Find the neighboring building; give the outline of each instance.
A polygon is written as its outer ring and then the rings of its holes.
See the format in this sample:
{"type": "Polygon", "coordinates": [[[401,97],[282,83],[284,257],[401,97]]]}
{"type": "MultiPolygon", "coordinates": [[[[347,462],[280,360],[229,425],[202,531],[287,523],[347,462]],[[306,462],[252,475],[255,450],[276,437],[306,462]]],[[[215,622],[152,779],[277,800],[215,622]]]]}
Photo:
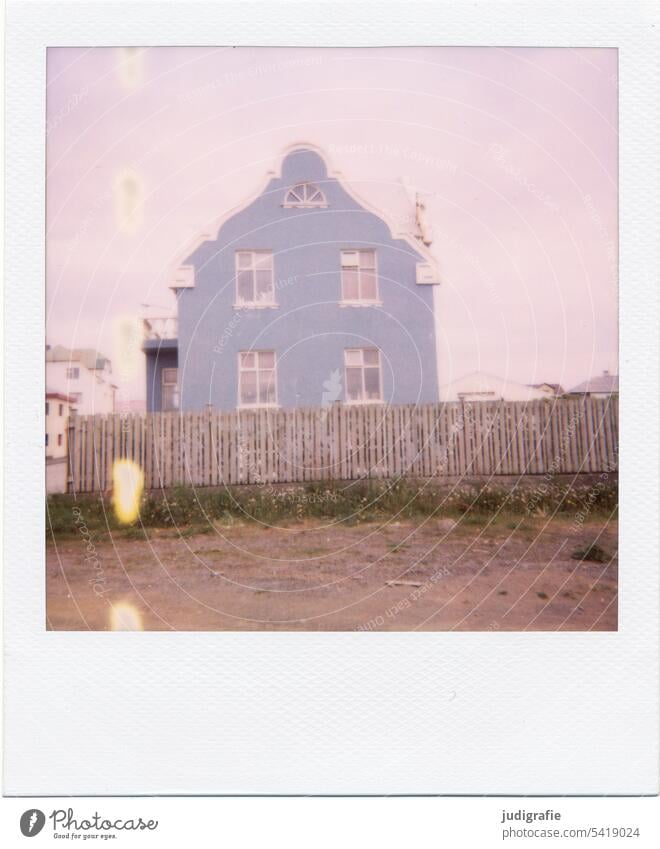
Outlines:
{"type": "Polygon", "coordinates": [[[114,411],[116,386],[112,383],[112,373],[111,362],[107,357],[92,349],[68,349],[61,346],[46,346],[46,382],[51,391],[59,392],[71,398],[71,405],[80,415],[109,413],[114,411]]]}
{"type": "Polygon", "coordinates": [[[606,370],[600,375],[592,378],[582,383],[570,390],[569,394],[574,395],[586,395],[598,398],[606,398],[614,395],[618,395],[619,389],[618,382],[618,375],[612,375],[606,370]]]}
{"type": "Polygon", "coordinates": [[[419,235],[393,231],[380,214],[367,207],[335,173],[329,172],[323,155],[305,144],[288,150],[277,172],[271,172],[264,190],[230,215],[188,255],[173,284],[177,297],[177,318],[145,320],[146,336],[143,348],[147,358],[147,410],[186,410],[313,406],[330,403],[431,402],[438,400],[433,286],[439,279],[421,220],[419,235]]]}
{"type": "Polygon", "coordinates": [[[46,466],[46,483],[47,493],[60,492],[66,492],[67,472],[67,454],[68,420],[73,400],[65,394],[47,390],[45,401],[45,444],[46,466]]]}
{"type": "Polygon", "coordinates": [[[68,418],[73,401],[71,397],[61,393],[47,390],[45,406],[45,441],[46,459],[59,459],[67,456],[67,436],[68,418]]]}
{"type": "Polygon", "coordinates": [[[565,391],[560,384],[548,383],[543,383],[539,384],[532,384],[530,385],[532,388],[540,390],[548,394],[549,396],[560,397],[564,395],[565,391]]]}
{"type": "Polygon", "coordinates": [[[475,372],[457,379],[440,387],[440,400],[444,402],[471,401],[529,401],[537,399],[555,397],[556,393],[549,388],[553,384],[542,384],[538,386],[526,385],[481,372],[475,372]]]}

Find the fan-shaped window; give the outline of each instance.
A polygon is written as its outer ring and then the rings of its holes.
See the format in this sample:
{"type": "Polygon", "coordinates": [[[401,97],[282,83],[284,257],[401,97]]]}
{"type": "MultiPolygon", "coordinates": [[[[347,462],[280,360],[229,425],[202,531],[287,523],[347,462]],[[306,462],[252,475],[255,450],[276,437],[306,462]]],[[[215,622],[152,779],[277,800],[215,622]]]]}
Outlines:
{"type": "Polygon", "coordinates": [[[311,183],[302,183],[292,187],[287,190],[283,206],[286,208],[302,208],[325,207],[328,205],[324,194],[317,186],[311,183]]]}

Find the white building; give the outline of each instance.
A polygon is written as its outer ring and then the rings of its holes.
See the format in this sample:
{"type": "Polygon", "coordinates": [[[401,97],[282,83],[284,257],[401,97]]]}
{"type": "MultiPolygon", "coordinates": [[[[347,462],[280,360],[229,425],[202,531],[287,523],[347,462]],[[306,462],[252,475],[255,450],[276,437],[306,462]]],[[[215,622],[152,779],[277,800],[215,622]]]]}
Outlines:
{"type": "Polygon", "coordinates": [[[58,392],[71,398],[71,407],[80,415],[111,413],[115,408],[115,395],[117,387],[113,384],[111,363],[109,359],[93,349],[68,349],[61,346],[48,346],[46,352],[46,384],[50,392],[58,392]]]}
{"type": "Polygon", "coordinates": [[[475,372],[457,379],[440,387],[440,401],[445,402],[470,401],[529,401],[537,399],[557,397],[552,388],[554,384],[542,384],[534,386],[519,383],[481,372],[475,372]]]}
{"type": "Polygon", "coordinates": [[[613,395],[618,395],[619,390],[618,379],[618,375],[612,375],[606,370],[600,375],[592,378],[582,383],[570,390],[570,394],[575,395],[587,395],[597,398],[608,398],[613,395]]]}
{"type": "Polygon", "coordinates": [[[67,434],[68,420],[72,399],[68,396],[62,393],[47,390],[45,408],[45,443],[46,459],[60,459],[67,456],[67,434]]]}
{"type": "Polygon", "coordinates": [[[67,458],[68,423],[72,400],[68,395],[47,389],[45,404],[45,443],[46,465],[46,483],[47,493],[66,492],[68,467],[67,458]]]}

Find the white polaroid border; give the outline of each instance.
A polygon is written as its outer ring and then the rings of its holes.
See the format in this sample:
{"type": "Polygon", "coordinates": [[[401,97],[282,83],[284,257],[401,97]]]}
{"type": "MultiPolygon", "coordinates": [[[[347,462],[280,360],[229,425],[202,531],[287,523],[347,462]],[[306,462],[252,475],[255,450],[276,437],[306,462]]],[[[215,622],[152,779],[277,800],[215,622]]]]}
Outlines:
{"type": "Polygon", "coordinates": [[[658,318],[660,235],[658,36],[651,4],[530,3],[524,11],[518,3],[390,4],[332,4],[40,3],[14,2],[8,7],[5,322],[5,793],[11,795],[254,794],[653,794],[658,790],[658,318]],[[43,403],[45,62],[47,46],[116,45],[515,45],[619,47],[620,62],[621,505],[619,631],[614,633],[68,633],[45,631],[43,403]]]}

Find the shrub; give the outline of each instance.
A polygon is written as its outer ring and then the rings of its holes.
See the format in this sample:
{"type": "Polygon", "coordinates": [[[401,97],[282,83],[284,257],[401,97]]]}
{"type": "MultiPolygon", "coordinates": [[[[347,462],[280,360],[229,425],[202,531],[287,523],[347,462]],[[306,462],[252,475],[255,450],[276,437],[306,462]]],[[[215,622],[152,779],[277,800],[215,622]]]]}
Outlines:
{"type": "Polygon", "coordinates": [[[603,548],[595,543],[582,548],[577,548],[572,552],[571,557],[577,560],[598,562],[601,563],[608,562],[610,558],[603,548]]]}

